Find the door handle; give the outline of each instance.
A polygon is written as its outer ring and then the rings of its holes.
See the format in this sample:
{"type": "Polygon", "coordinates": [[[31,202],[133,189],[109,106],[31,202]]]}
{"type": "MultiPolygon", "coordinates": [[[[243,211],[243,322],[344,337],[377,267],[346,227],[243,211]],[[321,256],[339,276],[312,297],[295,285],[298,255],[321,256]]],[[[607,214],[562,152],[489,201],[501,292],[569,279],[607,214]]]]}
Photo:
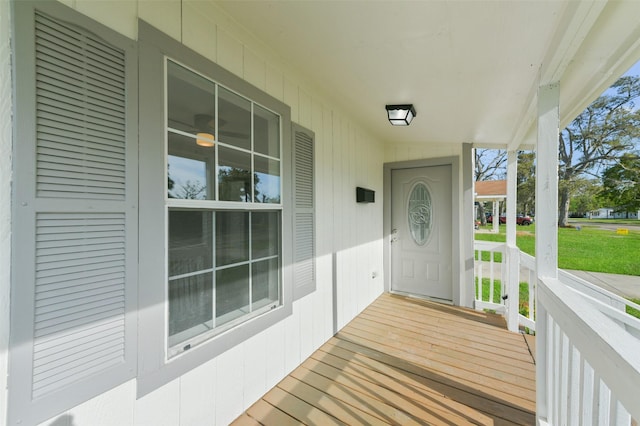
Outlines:
{"type": "Polygon", "coordinates": [[[397,229],[393,229],[391,232],[391,237],[390,239],[391,243],[397,242],[398,238],[397,236],[398,232],[398,230],[397,229]]]}

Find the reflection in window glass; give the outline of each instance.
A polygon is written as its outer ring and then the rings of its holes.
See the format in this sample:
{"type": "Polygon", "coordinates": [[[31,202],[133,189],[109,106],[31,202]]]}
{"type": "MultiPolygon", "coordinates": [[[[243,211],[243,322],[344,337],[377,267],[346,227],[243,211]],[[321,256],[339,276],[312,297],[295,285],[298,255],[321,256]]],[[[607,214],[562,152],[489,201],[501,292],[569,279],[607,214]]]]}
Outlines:
{"type": "Polygon", "coordinates": [[[257,105],[254,105],[254,151],[272,157],[279,158],[280,154],[279,149],[280,139],[279,116],[257,105]]]}
{"type": "Polygon", "coordinates": [[[254,180],[255,188],[255,202],[264,203],[272,203],[279,204],[281,199],[280,192],[280,162],[276,160],[273,160],[258,156],[254,156],[255,174],[254,180]]]}
{"type": "Polygon", "coordinates": [[[280,242],[279,238],[280,232],[280,212],[252,212],[251,217],[252,245],[252,259],[256,260],[267,257],[278,255],[280,250],[280,242]]]}
{"type": "Polygon", "coordinates": [[[173,210],[169,210],[169,277],[201,271],[212,268],[212,244],[213,238],[212,213],[207,211],[187,210],[173,210]]]}
{"type": "Polygon", "coordinates": [[[226,265],[242,262],[249,260],[249,213],[240,211],[218,211],[216,214],[216,266],[220,267],[226,265]]]}
{"type": "Polygon", "coordinates": [[[248,150],[251,149],[251,102],[248,100],[230,91],[220,87],[218,100],[219,120],[219,130],[218,138],[220,142],[248,150]]]}
{"type": "Polygon", "coordinates": [[[279,277],[278,273],[279,263],[278,258],[252,263],[252,309],[258,309],[279,300],[279,294],[278,287],[279,277]]]}
{"type": "Polygon", "coordinates": [[[169,283],[169,342],[171,346],[200,334],[208,329],[205,323],[212,321],[213,295],[212,274],[211,270],[213,266],[212,251],[213,232],[211,212],[190,210],[169,210],[169,242],[168,261],[169,283]]]}
{"type": "Polygon", "coordinates": [[[168,139],[168,197],[182,199],[215,199],[215,150],[207,147],[197,146],[195,138],[168,132],[168,139]]]}
{"type": "Polygon", "coordinates": [[[207,331],[211,327],[206,324],[211,324],[213,303],[212,293],[213,289],[212,282],[213,272],[209,272],[201,274],[173,280],[169,280],[169,345],[172,346],[207,331]]]}
{"type": "Polygon", "coordinates": [[[219,193],[219,201],[227,201],[250,202],[252,198],[251,185],[251,155],[231,148],[219,147],[219,167],[218,171],[219,193]]]}
{"type": "Polygon", "coordinates": [[[216,327],[244,315],[249,312],[249,264],[218,270],[216,273],[216,327]]]}
{"type": "Polygon", "coordinates": [[[171,61],[167,61],[167,91],[168,127],[193,134],[201,132],[215,134],[215,84],[195,73],[171,61]]]}

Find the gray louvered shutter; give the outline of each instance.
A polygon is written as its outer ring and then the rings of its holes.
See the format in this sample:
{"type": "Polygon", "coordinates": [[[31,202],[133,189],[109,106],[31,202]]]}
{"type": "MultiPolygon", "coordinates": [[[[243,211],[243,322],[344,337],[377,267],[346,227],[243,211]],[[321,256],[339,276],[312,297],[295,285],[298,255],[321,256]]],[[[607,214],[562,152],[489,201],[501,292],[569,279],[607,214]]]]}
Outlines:
{"type": "MultiPolygon", "coordinates": [[[[137,141],[136,60],[134,43],[65,8],[41,5],[32,10],[22,6],[20,20],[30,16],[31,39],[31,83],[25,76],[21,86],[32,90],[34,104],[32,133],[22,132],[20,140],[25,147],[17,150],[16,161],[25,167],[17,172],[19,195],[18,214],[24,216],[16,226],[15,247],[27,256],[14,262],[14,270],[19,270],[20,289],[11,303],[24,308],[12,317],[12,327],[20,338],[31,343],[13,349],[13,378],[21,383],[10,397],[17,400],[10,415],[11,421],[28,423],[45,419],[135,377],[135,332],[137,233],[137,141]]],[[[19,57],[17,63],[26,67],[26,59],[19,57]]],[[[26,112],[28,107],[18,102],[18,107],[26,112]]]]}
{"type": "Polygon", "coordinates": [[[293,166],[294,176],[293,180],[294,196],[294,299],[298,299],[314,291],[316,287],[315,280],[315,216],[314,202],[315,198],[314,189],[314,133],[294,123],[293,128],[294,145],[293,150],[293,166]]]}

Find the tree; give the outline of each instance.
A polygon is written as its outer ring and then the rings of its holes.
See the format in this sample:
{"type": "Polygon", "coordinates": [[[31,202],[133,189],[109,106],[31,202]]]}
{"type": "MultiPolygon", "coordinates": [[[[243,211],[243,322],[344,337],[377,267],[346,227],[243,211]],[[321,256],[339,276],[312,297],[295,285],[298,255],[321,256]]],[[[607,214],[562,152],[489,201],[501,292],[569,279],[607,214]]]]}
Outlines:
{"type": "Polygon", "coordinates": [[[570,123],[559,135],[559,226],[567,226],[571,198],[575,193],[578,180],[588,175],[597,176],[602,167],[610,166],[617,163],[621,155],[632,147],[640,133],[640,114],[635,107],[634,101],[640,94],[640,76],[625,76],[616,81],[611,89],[597,99],[570,123]]]}
{"type": "Polygon", "coordinates": [[[627,153],[621,157],[619,163],[605,170],[602,177],[603,189],[601,193],[602,197],[610,202],[612,207],[615,207],[617,211],[625,212],[636,211],[640,208],[640,158],[637,154],[627,153]]]}
{"type": "Polygon", "coordinates": [[[524,214],[528,214],[534,211],[535,205],[535,152],[518,151],[517,179],[517,202],[518,210],[524,214]]]}
{"type": "Polygon", "coordinates": [[[180,198],[185,199],[205,199],[206,193],[206,185],[198,181],[192,182],[191,180],[187,180],[181,187],[181,194],[180,198]]]}
{"type": "Polygon", "coordinates": [[[598,202],[599,202],[598,195],[602,189],[597,179],[577,179],[575,186],[575,194],[571,199],[569,211],[570,216],[575,217],[585,217],[587,213],[594,210],[599,207],[598,202]]]}
{"type": "MultiPolygon", "coordinates": [[[[231,201],[242,201],[244,202],[251,201],[252,194],[251,181],[251,172],[242,168],[230,167],[221,167],[218,174],[219,185],[219,194],[220,200],[231,201]]],[[[254,172],[253,176],[254,184],[254,196],[258,201],[260,194],[257,188],[260,181],[258,174],[254,172]]]]}
{"type": "MultiPolygon", "coordinates": [[[[475,149],[475,181],[483,181],[504,179],[506,174],[506,169],[505,165],[507,158],[507,152],[503,150],[487,149],[475,149]]],[[[484,205],[482,202],[478,204],[478,212],[480,219],[482,225],[486,225],[486,217],[484,209],[484,205]]]]}
{"type": "Polygon", "coordinates": [[[175,183],[175,182],[170,176],[169,164],[167,164],[167,175],[168,183],[167,181],[168,198],[174,198],[174,197],[171,192],[173,190],[175,183]]]}

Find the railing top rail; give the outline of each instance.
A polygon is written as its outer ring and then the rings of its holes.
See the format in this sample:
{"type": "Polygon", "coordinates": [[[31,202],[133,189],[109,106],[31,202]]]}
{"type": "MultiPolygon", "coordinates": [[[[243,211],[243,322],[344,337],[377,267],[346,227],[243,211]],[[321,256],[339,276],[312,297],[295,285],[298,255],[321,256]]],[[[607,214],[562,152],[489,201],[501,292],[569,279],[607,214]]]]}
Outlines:
{"type": "Polygon", "coordinates": [[[490,241],[474,240],[474,250],[495,251],[504,253],[506,246],[506,242],[496,242],[490,241]]]}
{"type": "Polygon", "coordinates": [[[614,302],[621,306],[628,306],[638,310],[640,310],[640,305],[635,303],[607,290],[602,288],[564,270],[558,270],[559,278],[562,282],[578,291],[583,292],[601,301],[608,300],[610,305],[614,302]]]}
{"type": "Polygon", "coordinates": [[[521,266],[527,267],[528,269],[535,270],[535,257],[530,255],[526,253],[521,250],[520,253],[520,262],[521,266]]]}
{"type": "Polygon", "coordinates": [[[594,369],[634,418],[640,418],[640,406],[637,402],[637,397],[640,393],[640,341],[594,306],[593,302],[588,300],[579,293],[567,287],[560,280],[553,278],[540,278],[538,288],[538,300],[545,308],[547,312],[560,327],[587,361],[594,369]]]}

